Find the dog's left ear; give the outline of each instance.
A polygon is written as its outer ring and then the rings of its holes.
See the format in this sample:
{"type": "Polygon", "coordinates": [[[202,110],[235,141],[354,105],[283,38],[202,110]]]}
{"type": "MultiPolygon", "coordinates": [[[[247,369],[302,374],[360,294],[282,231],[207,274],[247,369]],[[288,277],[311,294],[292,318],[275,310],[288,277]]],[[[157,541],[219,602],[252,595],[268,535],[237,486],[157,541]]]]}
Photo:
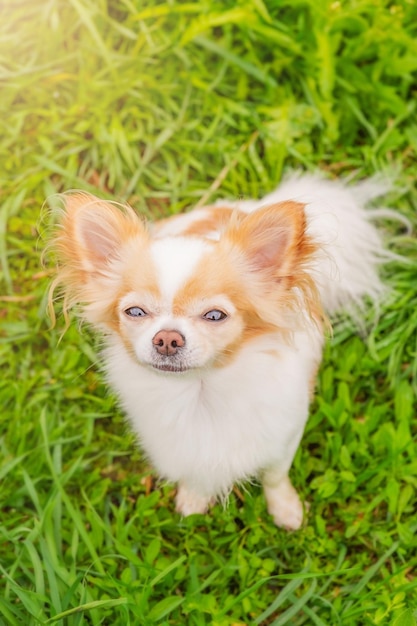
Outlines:
{"type": "Polygon", "coordinates": [[[314,252],[315,248],[306,233],[306,221],[304,209],[304,205],[293,201],[286,201],[259,209],[231,223],[225,234],[226,238],[234,247],[238,247],[248,262],[250,271],[262,274],[264,278],[277,282],[288,281],[294,284],[293,278],[304,261],[314,252]]]}

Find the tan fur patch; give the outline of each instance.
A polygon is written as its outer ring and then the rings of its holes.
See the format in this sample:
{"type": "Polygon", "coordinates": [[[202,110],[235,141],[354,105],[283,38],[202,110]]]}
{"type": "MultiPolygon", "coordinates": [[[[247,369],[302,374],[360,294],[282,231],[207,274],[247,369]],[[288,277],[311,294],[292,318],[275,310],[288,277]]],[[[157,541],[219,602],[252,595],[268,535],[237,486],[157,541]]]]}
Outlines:
{"type": "Polygon", "coordinates": [[[189,213],[184,213],[160,220],[154,225],[154,232],[158,237],[160,233],[187,236],[197,236],[205,238],[209,238],[217,233],[221,234],[229,222],[234,211],[231,207],[209,206],[193,210],[189,213]]]}
{"type": "Polygon", "coordinates": [[[190,224],[188,228],[184,231],[184,235],[194,235],[202,237],[207,237],[218,232],[219,236],[225,229],[229,222],[234,210],[229,207],[211,207],[204,210],[204,216],[190,224]]]}

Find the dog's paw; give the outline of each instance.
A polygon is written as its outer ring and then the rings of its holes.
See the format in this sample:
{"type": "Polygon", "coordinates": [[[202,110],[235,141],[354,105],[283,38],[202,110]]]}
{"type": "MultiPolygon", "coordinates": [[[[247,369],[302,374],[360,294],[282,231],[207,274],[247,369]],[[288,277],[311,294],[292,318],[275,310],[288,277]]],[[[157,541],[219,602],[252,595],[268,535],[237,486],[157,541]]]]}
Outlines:
{"type": "Polygon", "coordinates": [[[268,509],[273,518],[275,524],[279,527],[289,530],[297,530],[301,528],[303,521],[303,506],[298,496],[292,502],[281,502],[277,508],[270,506],[268,509]]]}
{"type": "Polygon", "coordinates": [[[176,497],[176,511],[185,517],[194,514],[205,514],[213,503],[212,499],[199,495],[194,492],[190,491],[182,485],[179,485],[176,497]]]}
{"type": "Polygon", "coordinates": [[[304,510],[302,503],[296,491],[288,479],[284,479],[276,486],[264,486],[265,496],[267,501],[268,511],[273,518],[275,524],[280,527],[290,530],[297,530],[302,527],[304,510]]]}

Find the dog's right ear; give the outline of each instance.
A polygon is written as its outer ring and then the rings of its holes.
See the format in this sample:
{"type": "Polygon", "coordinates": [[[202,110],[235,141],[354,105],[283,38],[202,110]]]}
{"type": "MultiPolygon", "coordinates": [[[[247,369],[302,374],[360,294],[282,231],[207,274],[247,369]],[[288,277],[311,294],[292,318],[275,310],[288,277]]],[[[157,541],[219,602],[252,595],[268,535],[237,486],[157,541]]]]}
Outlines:
{"type": "Polygon", "coordinates": [[[64,267],[70,265],[74,271],[81,271],[80,280],[84,274],[99,273],[105,272],[109,262],[117,257],[121,246],[132,237],[142,236],[146,237],[147,232],[145,226],[135,212],[129,207],[120,207],[97,198],[92,195],[80,192],[64,194],[64,208],[57,233],[52,245],[57,256],[58,264],[64,267]]]}

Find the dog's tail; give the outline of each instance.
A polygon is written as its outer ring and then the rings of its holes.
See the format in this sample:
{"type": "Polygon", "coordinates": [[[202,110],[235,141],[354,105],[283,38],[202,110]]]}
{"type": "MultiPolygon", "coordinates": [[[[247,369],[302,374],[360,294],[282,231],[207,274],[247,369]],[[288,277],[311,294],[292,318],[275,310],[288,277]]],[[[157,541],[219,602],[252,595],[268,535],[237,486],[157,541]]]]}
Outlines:
{"type": "Polygon", "coordinates": [[[387,250],[384,244],[381,231],[375,226],[375,221],[383,217],[393,217],[401,221],[407,221],[392,211],[382,208],[373,208],[368,206],[371,202],[387,193],[391,185],[387,182],[377,178],[373,178],[351,185],[344,182],[328,180],[312,175],[303,175],[290,177],[276,190],[262,200],[261,205],[291,199],[304,203],[307,219],[308,233],[319,245],[319,251],[311,269],[321,296],[322,303],[326,312],[331,316],[340,311],[346,311],[353,314],[363,307],[364,302],[369,299],[374,302],[378,302],[386,289],[380,277],[380,265],[397,257],[387,250]]]}

